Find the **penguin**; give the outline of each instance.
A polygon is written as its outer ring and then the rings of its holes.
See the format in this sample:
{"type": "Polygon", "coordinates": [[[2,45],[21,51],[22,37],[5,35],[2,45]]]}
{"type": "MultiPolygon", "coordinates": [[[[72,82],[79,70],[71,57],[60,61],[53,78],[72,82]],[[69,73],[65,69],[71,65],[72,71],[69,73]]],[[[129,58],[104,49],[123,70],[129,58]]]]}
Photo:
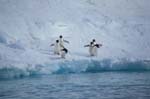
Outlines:
{"type": "Polygon", "coordinates": [[[96,50],[102,46],[102,44],[97,44],[95,39],[93,39],[91,43],[89,45],[85,45],[85,47],[89,47],[89,52],[90,56],[97,56],[98,54],[98,50],[96,50]]]}
{"type": "Polygon", "coordinates": [[[103,45],[101,44],[97,44],[95,39],[92,40],[93,44],[92,53],[93,56],[97,56],[98,54],[98,53],[97,49],[101,47],[103,45]]]}
{"type": "Polygon", "coordinates": [[[55,44],[51,44],[51,46],[54,46],[54,54],[60,55],[60,46],[59,42],[60,44],[59,40],[56,40],[55,44]]]}
{"type": "Polygon", "coordinates": [[[69,41],[65,40],[64,40],[62,35],[59,36],[59,40],[60,44],[59,42],[61,48],[64,48],[64,42],[69,44],[69,41]]]}
{"type": "Polygon", "coordinates": [[[67,50],[64,46],[62,50],[61,48],[61,58],[65,58],[64,59],[66,58],[66,54],[68,53],[68,48],[67,50]]]}
{"type": "Polygon", "coordinates": [[[83,46],[85,47],[89,47],[89,52],[90,56],[94,56],[93,51],[94,46],[93,42],[89,42],[91,43],[88,45],[83,46]]]}

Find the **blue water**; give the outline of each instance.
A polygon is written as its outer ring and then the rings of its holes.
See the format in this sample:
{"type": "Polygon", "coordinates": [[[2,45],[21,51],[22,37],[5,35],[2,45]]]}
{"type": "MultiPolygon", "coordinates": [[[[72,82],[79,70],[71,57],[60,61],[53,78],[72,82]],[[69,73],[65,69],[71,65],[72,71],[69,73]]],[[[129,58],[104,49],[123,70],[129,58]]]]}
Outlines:
{"type": "Polygon", "coordinates": [[[150,99],[150,72],[148,71],[135,71],[131,72],[123,71],[116,71],[110,72],[112,71],[106,71],[108,72],[91,73],[63,74],[57,74],[39,75],[27,77],[12,79],[10,79],[0,80],[0,99],[125,99],[129,98],[130,99],[150,99]]]}
{"type": "Polygon", "coordinates": [[[53,64],[38,64],[34,66],[30,65],[25,66],[21,68],[16,66],[1,66],[0,71],[0,99],[128,99],[126,98],[133,99],[150,99],[150,62],[140,61],[134,61],[122,60],[118,62],[114,62],[111,60],[107,59],[102,61],[94,60],[82,60],[64,61],[59,63],[53,64]]]}

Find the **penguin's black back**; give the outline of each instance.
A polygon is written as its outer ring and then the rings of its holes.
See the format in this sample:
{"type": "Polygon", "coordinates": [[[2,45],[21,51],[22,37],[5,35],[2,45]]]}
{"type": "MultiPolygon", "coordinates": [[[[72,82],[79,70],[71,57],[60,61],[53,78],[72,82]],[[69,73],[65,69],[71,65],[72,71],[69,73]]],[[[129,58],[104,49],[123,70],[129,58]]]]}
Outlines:
{"type": "Polygon", "coordinates": [[[61,50],[66,52],[64,53],[68,53],[68,50],[65,48],[64,48],[61,50]]]}

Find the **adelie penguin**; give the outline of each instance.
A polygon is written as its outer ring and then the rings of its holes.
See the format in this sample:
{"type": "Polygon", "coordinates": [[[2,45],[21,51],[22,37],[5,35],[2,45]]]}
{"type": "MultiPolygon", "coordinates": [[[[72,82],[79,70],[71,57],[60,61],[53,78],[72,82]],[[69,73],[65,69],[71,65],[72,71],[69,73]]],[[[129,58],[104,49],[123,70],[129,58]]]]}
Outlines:
{"type": "Polygon", "coordinates": [[[60,44],[59,40],[55,40],[57,41],[53,44],[50,45],[53,46],[54,46],[54,54],[60,55],[60,49],[61,51],[60,44]]]}
{"type": "Polygon", "coordinates": [[[64,48],[64,42],[69,44],[69,41],[65,40],[64,40],[62,35],[59,36],[59,40],[60,44],[59,42],[61,48],[64,48]]]}
{"type": "Polygon", "coordinates": [[[98,53],[97,49],[101,47],[103,45],[101,44],[97,44],[95,39],[93,39],[91,43],[89,45],[85,45],[85,47],[89,47],[89,52],[90,56],[97,56],[98,54],[98,53]]]}
{"type": "Polygon", "coordinates": [[[94,45],[93,42],[89,42],[91,43],[88,45],[83,46],[85,47],[89,47],[89,52],[90,56],[93,56],[93,49],[94,45]]]}

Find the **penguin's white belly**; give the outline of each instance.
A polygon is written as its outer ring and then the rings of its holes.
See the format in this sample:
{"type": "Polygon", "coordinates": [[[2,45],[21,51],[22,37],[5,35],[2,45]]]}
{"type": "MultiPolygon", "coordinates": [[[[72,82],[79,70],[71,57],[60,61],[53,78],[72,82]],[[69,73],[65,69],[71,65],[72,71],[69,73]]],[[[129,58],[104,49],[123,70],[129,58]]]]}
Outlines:
{"type": "Polygon", "coordinates": [[[60,46],[59,45],[55,45],[54,50],[55,55],[56,54],[60,54],[60,46]]]}
{"type": "Polygon", "coordinates": [[[92,55],[97,56],[98,55],[97,48],[95,45],[92,50],[92,55]]]}
{"type": "Polygon", "coordinates": [[[60,39],[60,47],[63,48],[64,47],[64,43],[62,39],[60,39]]]}
{"type": "Polygon", "coordinates": [[[89,48],[89,52],[92,57],[93,54],[92,52],[93,48],[91,45],[89,48]]]}

